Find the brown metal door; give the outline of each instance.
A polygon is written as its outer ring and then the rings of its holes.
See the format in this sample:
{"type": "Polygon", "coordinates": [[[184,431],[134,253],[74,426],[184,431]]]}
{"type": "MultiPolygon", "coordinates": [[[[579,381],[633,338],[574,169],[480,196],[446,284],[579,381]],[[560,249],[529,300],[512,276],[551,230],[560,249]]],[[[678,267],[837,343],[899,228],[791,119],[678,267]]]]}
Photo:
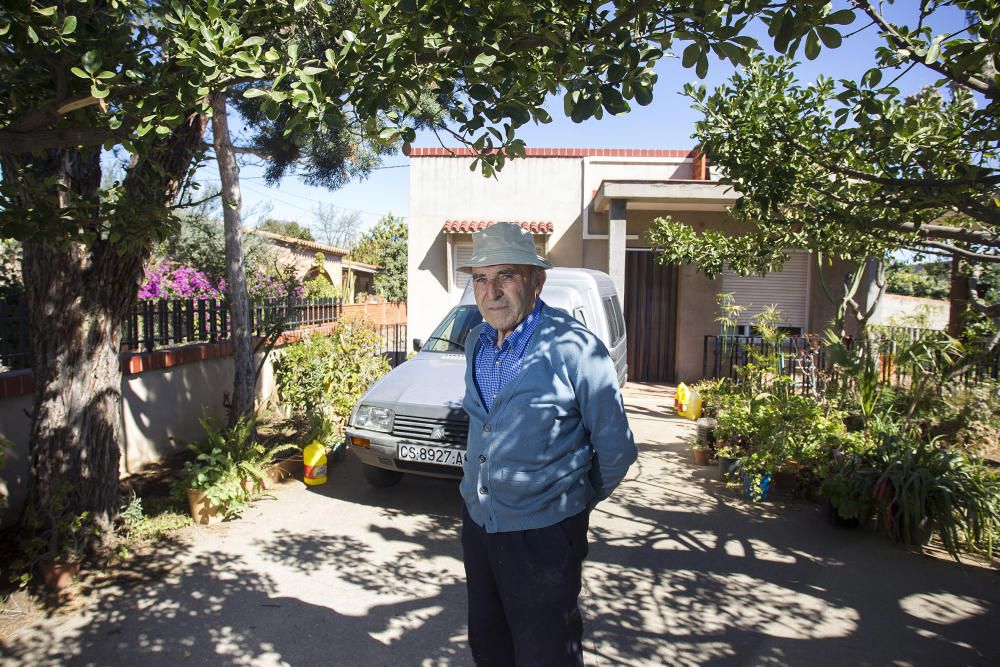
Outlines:
{"type": "Polygon", "coordinates": [[[660,265],[654,251],[639,251],[631,250],[626,252],[626,265],[624,311],[628,338],[628,375],[630,380],[652,382],[673,382],[675,378],[675,349],[677,298],[677,267],[673,265],[660,265]]]}

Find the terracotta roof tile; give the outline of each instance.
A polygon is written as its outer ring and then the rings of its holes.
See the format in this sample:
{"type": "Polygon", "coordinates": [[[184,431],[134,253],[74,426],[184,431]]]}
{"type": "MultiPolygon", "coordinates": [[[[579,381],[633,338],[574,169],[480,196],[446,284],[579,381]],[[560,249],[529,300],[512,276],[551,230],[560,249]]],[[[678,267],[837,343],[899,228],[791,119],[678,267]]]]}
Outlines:
{"type": "MultiPolygon", "coordinates": [[[[451,234],[470,233],[481,231],[498,221],[468,220],[448,220],[443,225],[442,232],[451,234]]],[[[553,223],[540,221],[511,221],[532,233],[537,235],[544,234],[551,234],[553,231],[553,223]]]]}
{"type": "MultiPolygon", "coordinates": [[[[688,149],[631,149],[609,148],[552,148],[530,147],[525,149],[525,157],[567,157],[571,158],[592,157],[635,157],[639,156],[655,158],[691,158],[695,156],[696,150],[688,149]]],[[[448,148],[444,147],[420,147],[404,146],[404,154],[412,158],[423,157],[473,157],[478,154],[472,149],[467,147],[448,148]]]]}

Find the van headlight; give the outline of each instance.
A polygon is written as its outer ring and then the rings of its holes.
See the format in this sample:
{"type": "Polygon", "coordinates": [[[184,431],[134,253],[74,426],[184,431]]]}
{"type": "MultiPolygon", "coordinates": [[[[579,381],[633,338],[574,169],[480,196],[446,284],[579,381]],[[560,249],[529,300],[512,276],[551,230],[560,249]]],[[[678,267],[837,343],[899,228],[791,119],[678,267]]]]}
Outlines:
{"type": "Polygon", "coordinates": [[[358,409],[354,419],[354,427],[361,428],[388,433],[392,431],[394,415],[393,409],[368,405],[361,405],[358,409]]]}

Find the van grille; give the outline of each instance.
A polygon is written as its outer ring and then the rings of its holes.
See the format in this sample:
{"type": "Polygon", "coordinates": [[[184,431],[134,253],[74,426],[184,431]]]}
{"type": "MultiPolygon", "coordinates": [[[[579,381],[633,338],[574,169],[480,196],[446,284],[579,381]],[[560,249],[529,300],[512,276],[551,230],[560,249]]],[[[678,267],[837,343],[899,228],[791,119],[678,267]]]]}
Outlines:
{"type": "Polygon", "coordinates": [[[394,420],[392,435],[399,438],[440,443],[446,443],[465,448],[467,444],[468,432],[468,421],[460,419],[440,419],[396,414],[394,420]]]}

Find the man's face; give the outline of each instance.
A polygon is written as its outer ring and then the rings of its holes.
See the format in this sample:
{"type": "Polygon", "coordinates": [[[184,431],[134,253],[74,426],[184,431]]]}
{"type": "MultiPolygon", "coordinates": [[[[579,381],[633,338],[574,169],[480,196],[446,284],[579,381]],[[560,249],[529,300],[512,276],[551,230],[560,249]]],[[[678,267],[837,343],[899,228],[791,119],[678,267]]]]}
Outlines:
{"type": "Polygon", "coordinates": [[[535,301],[544,283],[545,273],[530,266],[502,264],[475,268],[472,273],[472,279],[477,305],[485,321],[498,331],[498,344],[521,323],[534,307],[535,301]]]}

